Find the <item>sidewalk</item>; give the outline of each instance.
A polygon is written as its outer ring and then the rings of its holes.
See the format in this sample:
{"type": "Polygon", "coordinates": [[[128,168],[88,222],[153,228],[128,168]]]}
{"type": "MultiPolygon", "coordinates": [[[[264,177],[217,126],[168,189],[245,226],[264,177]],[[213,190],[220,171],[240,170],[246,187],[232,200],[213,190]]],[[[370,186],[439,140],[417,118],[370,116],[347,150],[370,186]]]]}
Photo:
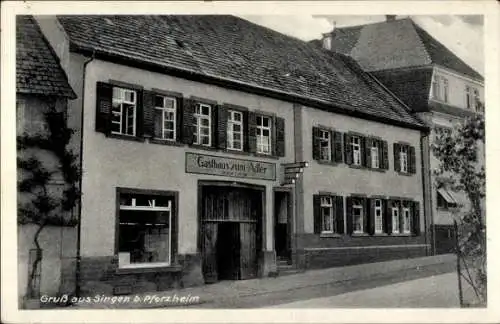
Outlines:
{"type": "Polygon", "coordinates": [[[151,308],[195,306],[201,304],[214,304],[223,305],[225,301],[232,301],[250,296],[256,296],[289,291],[310,287],[345,282],[356,280],[364,280],[382,275],[391,276],[391,274],[412,271],[441,264],[453,264],[456,256],[450,254],[434,256],[390,261],[308,271],[301,273],[273,278],[264,278],[236,281],[225,281],[197,287],[142,294],[132,295],[124,300],[112,302],[84,302],[73,306],[87,309],[112,308],[128,309],[133,308],[151,308]],[[190,303],[172,303],[174,296],[178,298],[182,297],[191,298],[190,303]],[[192,299],[198,297],[197,301],[192,299]]]}

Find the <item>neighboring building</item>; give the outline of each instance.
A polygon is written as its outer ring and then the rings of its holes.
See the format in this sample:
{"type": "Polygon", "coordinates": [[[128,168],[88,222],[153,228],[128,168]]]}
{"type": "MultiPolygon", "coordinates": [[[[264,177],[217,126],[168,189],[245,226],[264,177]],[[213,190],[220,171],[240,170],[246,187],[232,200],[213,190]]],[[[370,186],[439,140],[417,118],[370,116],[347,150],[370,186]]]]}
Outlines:
{"type": "MultiPolygon", "coordinates": [[[[388,16],[385,22],[334,29],[331,33],[324,34],[322,42],[323,46],[333,51],[351,56],[367,71],[377,78],[432,127],[431,140],[436,136],[435,128],[449,129],[466,117],[483,113],[484,91],[484,78],[423,29],[409,18],[396,20],[394,16],[388,16]]],[[[431,190],[432,211],[435,234],[435,252],[440,253],[450,252],[453,248],[453,214],[452,209],[458,205],[469,205],[464,193],[454,192],[445,186],[436,186],[437,180],[432,174],[431,190]]],[[[430,153],[430,169],[435,170],[439,164],[438,160],[430,153]]],[[[484,153],[481,164],[484,165],[484,153]]]]}
{"type": "Polygon", "coordinates": [[[70,120],[76,126],[81,124],[83,172],[81,218],[81,267],[82,293],[121,293],[158,290],[218,281],[262,277],[290,268],[297,270],[426,255],[430,244],[428,215],[424,213],[424,182],[422,141],[428,136],[428,127],[352,60],[232,16],[70,16],[52,17],[44,16],[36,18],[52,43],[58,44],[59,56],[65,58],[69,80],[80,98],[70,104],[70,120]]]}
{"type": "MultiPolygon", "coordinates": [[[[17,136],[25,134],[32,135],[37,134],[46,135],[48,131],[48,126],[45,121],[44,114],[50,111],[66,114],[68,99],[75,99],[75,94],[69,85],[64,71],[61,67],[58,59],[33,18],[26,16],[18,16],[16,23],[16,80],[17,136]]],[[[33,294],[46,294],[55,296],[60,293],[74,289],[65,285],[62,277],[76,275],[71,270],[70,263],[75,260],[76,252],[76,226],[59,226],[49,225],[42,230],[39,239],[42,250],[42,263],[40,271],[35,274],[37,278],[37,291],[33,294]]],[[[31,270],[31,265],[34,259],[34,235],[39,226],[31,223],[23,224],[19,215],[20,224],[18,226],[18,294],[21,302],[26,295],[28,280],[31,270]]],[[[55,172],[51,179],[48,190],[56,196],[61,194],[64,182],[58,169],[57,158],[46,151],[35,148],[30,148],[23,150],[18,150],[18,157],[25,160],[31,157],[37,158],[49,172],[55,172]]],[[[32,199],[30,194],[18,192],[18,204],[22,205],[32,199]]],[[[68,213],[60,212],[61,218],[72,218],[68,213]]],[[[23,177],[23,173],[18,169],[18,181],[23,177]]]]}

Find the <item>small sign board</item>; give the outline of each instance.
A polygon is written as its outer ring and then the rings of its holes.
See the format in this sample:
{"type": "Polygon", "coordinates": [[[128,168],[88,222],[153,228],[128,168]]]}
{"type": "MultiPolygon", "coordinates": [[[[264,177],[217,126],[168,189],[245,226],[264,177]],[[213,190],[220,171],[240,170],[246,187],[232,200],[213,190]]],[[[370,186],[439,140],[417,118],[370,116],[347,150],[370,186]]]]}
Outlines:
{"type": "Polygon", "coordinates": [[[276,180],[276,167],[275,163],[230,158],[187,152],[186,155],[186,173],[192,173],[214,175],[234,177],[268,180],[276,180]]]}

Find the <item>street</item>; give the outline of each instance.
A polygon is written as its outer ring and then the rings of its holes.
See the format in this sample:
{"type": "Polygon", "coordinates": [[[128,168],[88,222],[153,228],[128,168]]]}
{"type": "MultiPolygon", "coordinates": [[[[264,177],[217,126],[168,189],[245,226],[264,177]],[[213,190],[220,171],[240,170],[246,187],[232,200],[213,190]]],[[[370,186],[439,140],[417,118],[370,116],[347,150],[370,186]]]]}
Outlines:
{"type": "Polygon", "coordinates": [[[344,308],[348,307],[359,308],[394,307],[408,308],[421,307],[459,307],[458,291],[457,284],[457,274],[453,272],[444,274],[427,277],[374,288],[355,291],[328,297],[317,298],[272,306],[275,308],[334,308],[339,307],[344,308]]]}

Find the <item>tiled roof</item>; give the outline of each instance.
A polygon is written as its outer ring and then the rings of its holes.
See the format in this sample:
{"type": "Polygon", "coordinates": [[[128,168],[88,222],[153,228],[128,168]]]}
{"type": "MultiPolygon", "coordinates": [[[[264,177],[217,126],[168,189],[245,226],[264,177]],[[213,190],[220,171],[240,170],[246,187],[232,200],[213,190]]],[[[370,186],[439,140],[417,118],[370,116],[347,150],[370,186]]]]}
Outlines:
{"type": "Polygon", "coordinates": [[[335,54],[304,42],[233,16],[186,16],[135,16],[60,16],[59,20],[69,36],[72,50],[102,53],[115,58],[147,63],[167,69],[189,71],[193,75],[206,76],[264,90],[269,93],[283,93],[295,98],[307,98],[308,102],[328,107],[335,111],[370,117],[411,127],[422,127],[423,123],[408,112],[408,108],[396,100],[360,69],[358,65],[340,54],[335,54]]]}
{"type": "Polygon", "coordinates": [[[332,49],[337,52],[352,56],[366,71],[375,71],[428,65],[434,63],[479,80],[485,80],[482,76],[428,33],[409,18],[351,27],[336,28],[333,33],[332,49]]]}
{"type": "Polygon", "coordinates": [[[64,97],[73,99],[77,97],[68,83],[67,77],[60,65],[57,57],[48,43],[45,39],[39,27],[32,16],[16,16],[16,88],[17,93],[64,97]]]}

